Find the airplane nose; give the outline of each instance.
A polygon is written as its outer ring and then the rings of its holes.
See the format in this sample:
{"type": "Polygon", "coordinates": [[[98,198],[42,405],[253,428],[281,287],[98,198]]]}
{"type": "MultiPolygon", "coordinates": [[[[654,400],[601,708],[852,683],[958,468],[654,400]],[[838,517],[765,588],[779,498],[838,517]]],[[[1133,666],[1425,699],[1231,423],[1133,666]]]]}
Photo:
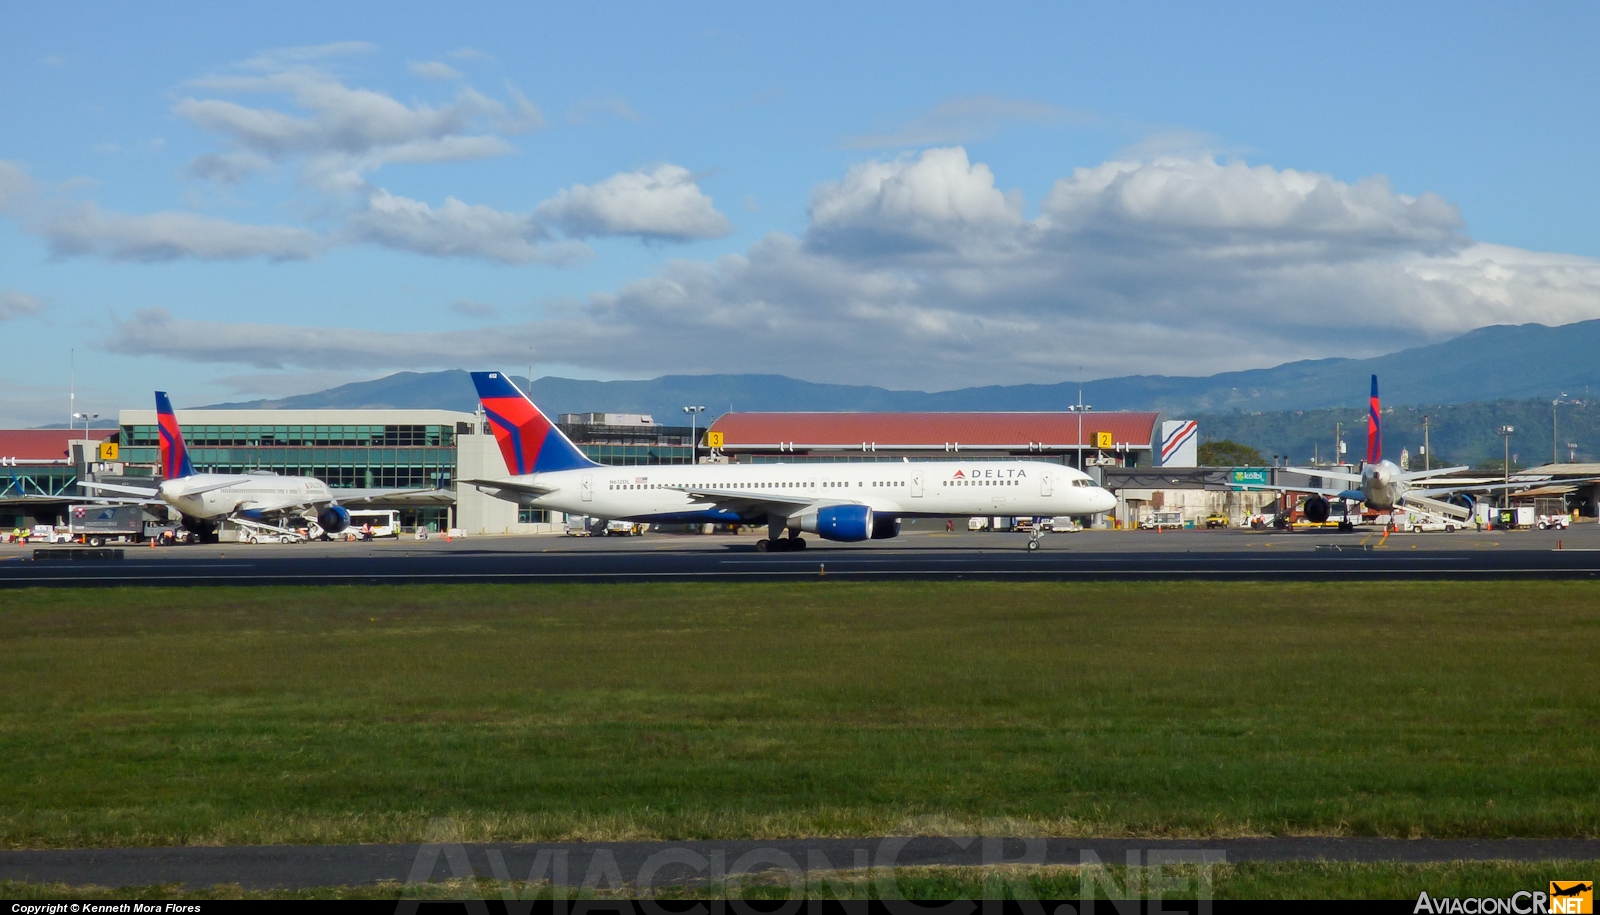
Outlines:
{"type": "Polygon", "coordinates": [[[1110,492],[1103,489],[1097,489],[1095,502],[1096,506],[1096,513],[1104,513],[1115,509],[1117,499],[1110,492]]]}

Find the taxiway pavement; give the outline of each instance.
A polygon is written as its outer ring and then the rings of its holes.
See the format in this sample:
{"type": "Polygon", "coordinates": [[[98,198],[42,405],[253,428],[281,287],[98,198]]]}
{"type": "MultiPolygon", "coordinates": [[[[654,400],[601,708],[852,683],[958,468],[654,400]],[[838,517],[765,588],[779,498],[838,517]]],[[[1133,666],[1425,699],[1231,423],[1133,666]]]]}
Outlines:
{"type": "Polygon", "coordinates": [[[362,543],[226,544],[158,548],[127,546],[120,560],[36,561],[33,547],[0,547],[0,587],[520,582],[858,580],[1340,580],[1600,578],[1600,525],[1589,523],[1561,531],[1405,534],[1313,532],[1200,531],[1165,533],[1082,532],[1046,535],[1039,551],[1026,550],[1027,534],[909,530],[898,539],[846,545],[809,538],[807,550],[782,553],[758,553],[754,535],[651,534],[624,538],[571,538],[559,536],[497,536],[362,543]]]}

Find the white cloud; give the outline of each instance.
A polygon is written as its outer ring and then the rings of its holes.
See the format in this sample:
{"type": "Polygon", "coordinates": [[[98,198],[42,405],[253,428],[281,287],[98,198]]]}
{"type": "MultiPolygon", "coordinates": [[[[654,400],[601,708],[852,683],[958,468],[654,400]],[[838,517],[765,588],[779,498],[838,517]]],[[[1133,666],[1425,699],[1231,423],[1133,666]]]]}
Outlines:
{"type": "MultiPolygon", "coordinates": [[[[314,185],[334,192],[363,189],[363,174],[392,162],[446,162],[505,155],[513,149],[499,134],[523,133],[544,127],[541,111],[512,85],[505,86],[507,101],[495,100],[468,86],[459,87],[449,102],[406,104],[383,92],[349,86],[318,67],[315,61],[334,53],[349,53],[348,50],[291,49],[296,55],[277,51],[246,62],[244,74],[214,75],[193,81],[195,87],[226,95],[263,95],[281,98],[296,110],[250,105],[228,98],[190,96],[177,102],[172,110],[200,128],[223,135],[242,153],[277,161],[303,159],[302,178],[314,185]]],[[[456,78],[461,75],[443,63],[412,63],[412,72],[431,78],[456,78]]],[[[205,168],[198,164],[190,170],[200,173],[205,168]]]]}
{"type": "Polygon", "coordinates": [[[1457,209],[1432,192],[1413,197],[1396,193],[1384,176],[1373,176],[1348,185],[1329,176],[1236,161],[1221,164],[1208,157],[1189,159],[1165,158],[1151,162],[1123,161],[1076,169],[1070,177],[1059,179],[1041,205],[1046,227],[1066,233],[1114,233],[1144,237],[1175,236],[1217,243],[1224,239],[1282,247],[1310,240],[1363,247],[1422,247],[1438,251],[1459,245],[1460,216],[1457,209]]]}
{"type": "Polygon", "coordinates": [[[35,316],[42,313],[43,307],[39,300],[33,296],[13,290],[0,290],[0,322],[25,317],[35,316]]]}
{"type": "Polygon", "coordinates": [[[0,161],[0,210],[18,219],[24,229],[45,239],[57,256],[96,255],[115,260],[155,262],[189,258],[213,260],[264,257],[275,260],[307,259],[315,256],[327,247],[327,241],[316,233],[295,227],[243,224],[187,212],[173,211],[134,215],[102,210],[98,205],[45,195],[39,185],[16,163],[0,161]]]}
{"type": "Polygon", "coordinates": [[[510,264],[543,263],[569,263],[590,255],[588,246],[571,242],[542,247],[548,233],[530,216],[499,211],[487,206],[467,204],[452,197],[436,210],[427,203],[391,194],[381,188],[371,196],[367,209],[351,218],[351,230],[358,238],[395,248],[438,257],[478,257],[510,264]]]}
{"type": "Polygon", "coordinates": [[[272,162],[265,157],[248,152],[224,154],[204,154],[193,159],[188,166],[188,172],[195,177],[224,184],[235,185],[240,183],[251,174],[272,168],[272,162]]]}
{"type": "MultiPolygon", "coordinates": [[[[196,322],[148,312],[117,326],[108,347],[204,362],[390,369],[521,363],[530,345],[545,354],[559,340],[560,361],[602,372],[765,371],[827,381],[938,389],[990,382],[1059,381],[1083,366],[1091,377],[1148,372],[1194,374],[1274,365],[1295,359],[1379,354],[1495,323],[1563,323],[1600,317],[1600,261],[1481,244],[1462,235],[1456,209],[1433,195],[1399,195],[1381,177],[1347,184],[1325,175],[1199,159],[1109,163],[1062,178],[1034,219],[997,190],[988,169],[954,149],[863,165],[813,195],[813,223],[802,239],[774,232],[741,253],[706,262],[683,260],[585,301],[545,303],[543,320],[462,331],[413,333],[196,322]]],[[[521,216],[487,213],[488,239],[512,238],[509,257],[488,243],[474,255],[514,259],[543,243],[521,216]]],[[[428,224],[447,208],[420,209],[417,248],[430,246],[428,224]]],[[[477,223],[474,209],[459,203],[462,222],[477,223]]]]}
{"type": "Polygon", "coordinates": [[[916,156],[864,163],[851,168],[842,181],[821,183],[812,193],[807,241],[816,249],[857,256],[874,256],[890,251],[947,250],[957,246],[1011,244],[1013,234],[1024,227],[1021,197],[1000,192],[987,165],[970,163],[964,148],[929,149],[916,156]]]}
{"type": "Polygon", "coordinates": [[[571,236],[629,235],[675,240],[721,237],[731,231],[727,219],[715,209],[712,199],[699,188],[690,172],[679,166],[664,163],[650,172],[622,172],[592,186],[576,185],[539,205],[535,214],[559,226],[571,236]]]}
{"type": "Polygon", "coordinates": [[[843,144],[848,148],[869,149],[954,144],[986,139],[1010,123],[1048,123],[1064,121],[1091,123],[1096,119],[1090,113],[1027,100],[1012,99],[991,95],[952,98],[887,133],[846,137],[843,144]]]}
{"type": "Polygon", "coordinates": [[[414,62],[408,62],[408,68],[412,74],[423,78],[437,80],[457,80],[462,78],[462,74],[454,68],[441,62],[432,61],[424,62],[414,62]]]}

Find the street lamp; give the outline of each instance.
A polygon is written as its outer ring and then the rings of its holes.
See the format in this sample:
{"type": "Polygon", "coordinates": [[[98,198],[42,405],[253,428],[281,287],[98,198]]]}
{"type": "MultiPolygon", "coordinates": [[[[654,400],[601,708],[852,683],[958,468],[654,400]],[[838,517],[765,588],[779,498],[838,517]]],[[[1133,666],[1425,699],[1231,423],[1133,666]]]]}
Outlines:
{"type": "Polygon", "coordinates": [[[1562,392],[1559,397],[1552,401],[1552,463],[1559,463],[1558,449],[1557,418],[1557,409],[1558,405],[1572,402],[1567,399],[1567,392],[1562,392]]]}
{"type": "Polygon", "coordinates": [[[1078,469],[1082,470],[1084,466],[1083,413],[1092,410],[1092,406],[1082,403],[1082,391],[1080,387],[1079,396],[1079,402],[1075,405],[1071,405],[1067,407],[1068,412],[1075,412],[1078,417],[1077,449],[1078,469]]]}
{"type": "Polygon", "coordinates": [[[72,414],[72,420],[82,420],[84,424],[84,437],[87,438],[87,432],[90,420],[99,418],[100,414],[92,413],[77,412],[72,414]]]}
{"type": "Polygon", "coordinates": [[[702,405],[696,405],[692,406],[683,406],[683,411],[691,417],[691,464],[697,464],[697,444],[698,440],[697,431],[697,418],[698,414],[704,412],[706,408],[702,405]]]}
{"type": "Polygon", "coordinates": [[[1502,496],[1503,507],[1509,507],[1509,469],[1510,463],[1509,440],[1514,433],[1514,427],[1510,425],[1503,425],[1498,428],[1498,433],[1504,440],[1504,463],[1503,467],[1505,488],[1502,496]]]}

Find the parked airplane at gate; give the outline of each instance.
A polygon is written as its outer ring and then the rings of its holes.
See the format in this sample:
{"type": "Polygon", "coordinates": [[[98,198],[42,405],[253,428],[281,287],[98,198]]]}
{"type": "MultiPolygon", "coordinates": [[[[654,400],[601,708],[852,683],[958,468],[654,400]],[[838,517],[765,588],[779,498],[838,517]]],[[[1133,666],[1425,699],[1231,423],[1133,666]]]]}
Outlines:
{"type": "MultiPolygon", "coordinates": [[[[1327,522],[1332,512],[1328,497],[1361,502],[1374,511],[1387,512],[1399,507],[1408,507],[1463,519],[1471,517],[1471,508],[1444,501],[1438,497],[1507,488],[1505,484],[1488,484],[1484,481],[1464,481],[1445,486],[1428,487],[1413,485],[1421,481],[1467,469],[1464,465],[1419,471],[1406,471],[1382,456],[1381,411],[1377,375],[1372,375],[1369,402],[1367,454],[1359,473],[1323,469],[1288,467],[1282,469],[1289,473],[1357,483],[1357,487],[1340,489],[1303,486],[1279,486],[1253,485],[1246,488],[1284,492],[1309,493],[1303,509],[1306,518],[1315,523],[1327,522]]],[[[1528,483],[1511,483],[1510,488],[1527,487],[1528,483]]]]}
{"type": "Polygon", "coordinates": [[[219,521],[237,519],[256,521],[297,519],[315,523],[325,534],[338,534],[349,526],[349,512],[339,503],[362,501],[419,490],[330,489],[325,482],[312,477],[280,475],[264,471],[241,474],[202,473],[195,471],[167,393],[155,392],[162,480],[155,489],[84,481],[83,487],[142,496],[145,501],[160,500],[181,514],[183,526],[204,541],[215,542],[219,521]]]}
{"type": "Polygon", "coordinates": [[[985,515],[1038,516],[1088,516],[1112,510],[1117,500],[1078,469],[1036,461],[993,461],[730,464],[611,467],[591,461],[503,374],[477,371],[472,377],[512,478],[462,481],[526,506],[615,520],[660,523],[714,522],[767,525],[769,536],[756,544],[763,552],[805,548],[804,532],[829,540],[850,542],[897,537],[901,518],[985,515]]]}

